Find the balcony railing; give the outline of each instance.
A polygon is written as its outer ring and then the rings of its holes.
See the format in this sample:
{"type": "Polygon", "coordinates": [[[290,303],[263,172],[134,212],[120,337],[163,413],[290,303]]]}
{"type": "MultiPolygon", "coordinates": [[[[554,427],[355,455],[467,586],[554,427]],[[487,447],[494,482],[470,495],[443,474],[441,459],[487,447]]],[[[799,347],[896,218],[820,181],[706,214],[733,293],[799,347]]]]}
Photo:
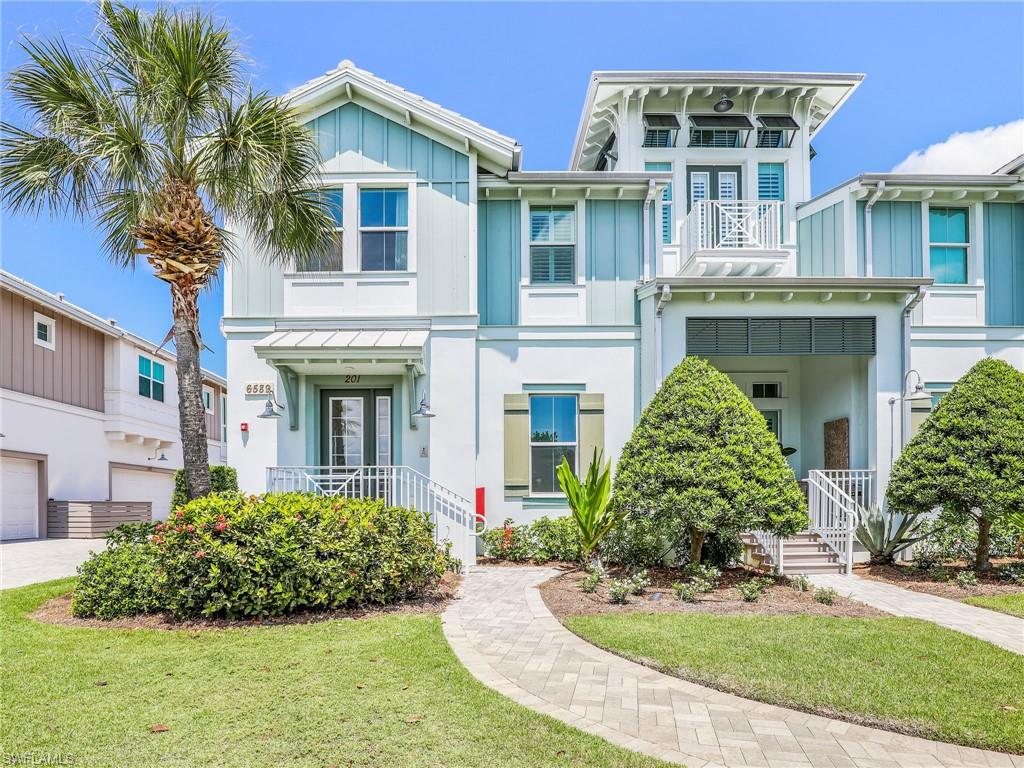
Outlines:
{"type": "Polygon", "coordinates": [[[687,220],[689,254],[722,249],[736,249],[776,251],[782,248],[781,225],[781,201],[715,200],[694,201],[687,220]]]}

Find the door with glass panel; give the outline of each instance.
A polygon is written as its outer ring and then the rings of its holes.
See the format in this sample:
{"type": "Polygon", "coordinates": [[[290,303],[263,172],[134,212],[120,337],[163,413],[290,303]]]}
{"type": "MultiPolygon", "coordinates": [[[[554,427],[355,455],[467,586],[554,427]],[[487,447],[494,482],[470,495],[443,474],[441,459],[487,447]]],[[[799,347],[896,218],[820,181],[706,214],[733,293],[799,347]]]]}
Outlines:
{"type": "Polygon", "coordinates": [[[729,247],[736,238],[729,236],[735,229],[741,185],[741,169],[737,166],[687,166],[688,212],[702,201],[718,201],[707,207],[697,219],[701,232],[700,242],[705,247],[729,247]]]}
{"type": "Polygon", "coordinates": [[[325,390],[321,392],[321,465],[331,468],[325,474],[331,491],[353,498],[369,496],[390,500],[391,485],[387,467],[392,466],[392,391],[388,389],[362,389],[358,390],[325,390]]]}

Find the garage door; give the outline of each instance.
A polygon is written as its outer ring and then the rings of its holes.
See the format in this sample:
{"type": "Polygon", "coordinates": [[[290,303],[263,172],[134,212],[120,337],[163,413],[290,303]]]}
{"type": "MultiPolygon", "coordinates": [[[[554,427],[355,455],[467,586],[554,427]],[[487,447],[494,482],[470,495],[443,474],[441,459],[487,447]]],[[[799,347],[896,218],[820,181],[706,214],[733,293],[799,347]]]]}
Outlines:
{"type": "Polygon", "coordinates": [[[112,501],[149,501],[152,505],[153,520],[165,520],[169,513],[171,496],[173,489],[173,475],[165,473],[121,468],[113,468],[112,473],[112,501]]]}
{"type": "Polygon", "coordinates": [[[34,538],[38,536],[38,463],[32,460],[9,458],[0,458],[0,539],[17,539],[34,538]]]}

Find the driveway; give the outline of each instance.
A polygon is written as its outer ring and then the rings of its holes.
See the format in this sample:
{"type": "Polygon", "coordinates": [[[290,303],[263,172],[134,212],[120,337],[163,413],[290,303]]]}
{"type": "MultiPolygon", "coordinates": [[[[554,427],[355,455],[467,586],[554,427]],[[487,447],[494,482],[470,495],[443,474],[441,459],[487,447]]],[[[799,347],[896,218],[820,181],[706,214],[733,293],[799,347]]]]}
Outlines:
{"type": "Polygon", "coordinates": [[[0,588],[6,589],[75,575],[77,566],[89,557],[90,552],[105,548],[105,539],[40,539],[0,543],[0,588]]]}

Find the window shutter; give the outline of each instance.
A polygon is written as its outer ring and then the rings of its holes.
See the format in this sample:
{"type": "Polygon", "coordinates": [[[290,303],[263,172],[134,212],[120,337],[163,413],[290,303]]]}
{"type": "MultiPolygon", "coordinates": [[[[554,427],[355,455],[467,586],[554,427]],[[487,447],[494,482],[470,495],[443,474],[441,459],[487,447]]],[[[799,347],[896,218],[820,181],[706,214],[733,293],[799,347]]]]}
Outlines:
{"type": "Polygon", "coordinates": [[[875,319],[871,317],[818,317],[814,318],[691,318],[686,321],[686,352],[693,355],[738,354],[766,355],[771,354],[854,354],[873,355],[876,351],[876,330],[875,319]]]}
{"type": "Polygon", "coordinates": [[[784,163],[759,163],[758,168],[758,191],[760,200],[783,200],[785,196],[784,183],[784,163]]]}
{"type": "Polygon", "coordinates": [[[529,491],[529,394],[505,394],[504,400],[504,496],[527,496],[529,491]]]}
{"type": "Polygon", "coordinates": [[[604,395],[599,393],[582,393],[579,398],[579,449],[578,464],[580,476],[584,476],[589,467],[595,451],[606,460],[604,441],[604,395]]]}

